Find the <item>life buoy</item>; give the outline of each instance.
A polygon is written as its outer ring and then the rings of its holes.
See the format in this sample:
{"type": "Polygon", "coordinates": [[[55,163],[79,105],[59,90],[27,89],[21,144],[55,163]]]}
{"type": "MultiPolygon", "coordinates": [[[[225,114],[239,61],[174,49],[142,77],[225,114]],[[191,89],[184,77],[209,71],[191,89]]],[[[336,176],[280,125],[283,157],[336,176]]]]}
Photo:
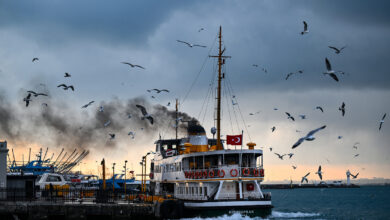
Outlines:
{"type": "Polygon", "coordinates": [[[207,178],[208,174],[206,170],[204,171],[203,172],[203,178],[207,178]]]}
{"type": "Polygon", "coordinates": [[[150,173],[149,176],[150,179],[153,179],[154,177],[154,173],[150,173]]]}
{"type": "Polygon", "coordinates": [[[263,177],[264,177],[264,169],[260,169],[260,176],[263,177]]]}
{"type": "Polygon", "coordinates": [[[198,179],[202,178],[202,174],[201,171],[197,171],[196,174],[196,178],[198,179]]]}
{"type": "Polygon", "coordinates": [[[260,176],[259,175],[259,170],[258,169],[254,169],[253,171],[253,175],[256,177],[260,176]]]}
{"type": "Polygon", "coordinates": [[[191,178],[195,178],[195,172],[193,170],[191,173],[191,178]]]}
{"type": "Polygon", "coordinates": [[[223,178],[225,175],[225,171],[223,170],[219,170],[218,172],[218,176],[221,178],[223,178]],[[222,176],[221,174],[222,172],[222,176]]]}
{"type": "Polygon", "coordinates": [[[187,177],[189,176],[187,171],[185,171],[184,174],[185,174],[185,178],[189,178],[187,177]]]}
{"type": "Polygon", "coordinates": [[[230,169],[230,174],[232,177],[236,177],[238,174],[238,170],[236,169],[232,169],[231,171],[230,169]],[[234,170],[234,175],[233,173],[234,170]]]}
{"type": "Polygon", "coordinates": [[[215,174],[213,170],[210,170],[209,172],[209,176],[210,178],[214,178],[215,174]]]}
{"type": "Polygon", "coordinates": [[[249,168],[244,168],[243,171],[243,175],[245,176],[249,176],[250,172],[249,168]]]}

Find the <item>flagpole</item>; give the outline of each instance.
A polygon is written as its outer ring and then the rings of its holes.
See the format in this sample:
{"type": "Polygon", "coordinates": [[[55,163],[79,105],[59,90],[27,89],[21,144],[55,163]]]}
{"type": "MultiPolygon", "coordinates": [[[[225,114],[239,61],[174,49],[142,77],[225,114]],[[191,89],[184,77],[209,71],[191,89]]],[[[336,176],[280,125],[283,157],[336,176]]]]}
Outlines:
{"type": "Polygon", "coordinates": [[[241,148],[239,162],[239,167],[241,168],[240,171],[241,174],[240,177],[242,176],[242,155],[243,141],[243,132],[244,132],[242,129],[241,144],[241,148]]]}

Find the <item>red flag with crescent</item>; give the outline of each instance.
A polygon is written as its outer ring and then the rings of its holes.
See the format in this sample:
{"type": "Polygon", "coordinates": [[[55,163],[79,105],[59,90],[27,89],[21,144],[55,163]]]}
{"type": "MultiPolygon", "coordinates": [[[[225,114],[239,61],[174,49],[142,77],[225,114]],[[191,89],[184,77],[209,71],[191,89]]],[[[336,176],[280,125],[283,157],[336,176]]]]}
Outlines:
{"type": "Polygon", "coordinates": [[[230,145],[242,145],[242,135],[228,135],[226,136],[227,144],[230,145]]]}

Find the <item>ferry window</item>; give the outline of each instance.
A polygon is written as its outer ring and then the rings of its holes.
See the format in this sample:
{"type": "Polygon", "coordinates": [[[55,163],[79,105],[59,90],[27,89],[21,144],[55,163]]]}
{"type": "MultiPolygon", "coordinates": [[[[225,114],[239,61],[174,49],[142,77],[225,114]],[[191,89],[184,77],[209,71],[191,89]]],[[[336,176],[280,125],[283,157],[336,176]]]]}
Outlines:
{"type": "Polygon", "coordinates": [[[204,168],[203,163],[203,156],[198,156],[200,157],[196,157],[195,160],[196,161],[195,166],[196,166],[195,169],[203,169],[204,168]]]}
{"type": "Polygon", "coordinates": [[[192,193],[190,194],[194,195],[194,187],[191,187],[191,191],[192,193]]]}
{"type": "Polygon", "coordinates": [[[207,187],[204,187],[204,195],[207,196],[207,187]]]}
{"type": "Polygon", "coordinates": [[[49,182],[61,182],[61,178],[58,176],[48,176],[46,181],[49,182]]]}
{"type": "Polygon", "coordinates": [[[205,159],[205,167],[208,168],[213,168],[218,167],[218,157],[217,155],[213,155],[211,156],[206,156],[205,159]]]}
{"type": "Polygon", "coordinates": [[[195,194],[198,195],[198,187],[195,187],[195,194]]]}
{"type": "Polygon", "coordinates": [[[186,194],[189,194],[188,189],[188,187],[186,187],[186,194]]]}
{"type": "Polygon", "coordinates": [[[200,187],[199,190],[199,194],[202,195],[203,195],[202,192],[202,187],[200,187]]]}
{"type": "Polygon", "coordinates": [[[237,154],[226,154],[225,157],[225,164],[228,165],[235,165],[239,163],[239,155],[237,154]]]}

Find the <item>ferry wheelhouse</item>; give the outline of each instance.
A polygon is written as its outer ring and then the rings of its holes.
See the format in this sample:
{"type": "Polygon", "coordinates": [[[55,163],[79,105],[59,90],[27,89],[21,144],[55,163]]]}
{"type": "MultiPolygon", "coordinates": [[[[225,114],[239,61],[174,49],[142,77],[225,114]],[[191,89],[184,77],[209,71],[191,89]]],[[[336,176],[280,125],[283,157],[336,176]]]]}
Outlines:
{"type": "Polygon", "coordinates": [[[218,107],[216,114],[216,128],[212,128],[213,137],[217,132],[216,138],[208,138],[205,129],[194,121],[188,122],[187,137],[172,139],[161,139],[155,142],[156,146],[155,153],[150,165],[150,190],[153,194],[158,196],[173,197],[184,202],[185,214],[191,213],[200,216],[205,215],[210,216],[209,210],[218,215],[222,212],[231,214],[237,212],[252,215],[261,216],[270,214],[272,206],[271,201],[271,194],[262,192],[260,184],[264,180],[263,153],[262,149],[255,149],[256,143],[249,142],[245,147],[241,145],[238,149],[230,149],[225,146],[225,141],[221,139],[220,119],[221,115],[221,82],[222,78],[221,67],[226,57],[221,49],[221,28],[219,38],[219,53],[217,57],[219,66],[217,94],[218,107]]]}

